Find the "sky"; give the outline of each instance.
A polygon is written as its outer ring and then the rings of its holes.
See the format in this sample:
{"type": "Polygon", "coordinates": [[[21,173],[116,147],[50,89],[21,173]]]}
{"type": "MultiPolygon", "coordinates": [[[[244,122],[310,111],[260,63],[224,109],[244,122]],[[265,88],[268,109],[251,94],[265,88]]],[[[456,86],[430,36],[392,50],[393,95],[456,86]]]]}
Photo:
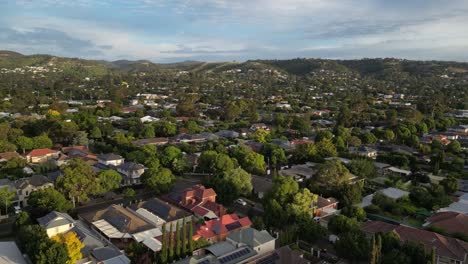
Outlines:
{"type": "Polygon", "coordinates": [[[0,50],[11,50],[26,54],[49,54],[60,56],[112,60],[128,59],[133,60],[143,59],[158,62],[172,62],[189,60],[210,61],[242,61],[253,59],[325,58],[334,59],[349,59],[383,57],[390,57],[412,59],[468,61],[468,0],[0,0],[0,50]]]}

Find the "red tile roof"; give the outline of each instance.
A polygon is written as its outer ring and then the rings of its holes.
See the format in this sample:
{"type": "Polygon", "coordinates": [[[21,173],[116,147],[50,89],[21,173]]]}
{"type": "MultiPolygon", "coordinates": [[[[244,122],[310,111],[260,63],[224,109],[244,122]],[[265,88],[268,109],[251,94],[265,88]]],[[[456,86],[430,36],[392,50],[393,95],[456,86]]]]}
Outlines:
{"type": "Polygon", "coordinates": [[[40,157],[52,154],[56,154],[60,151],[58,151],[46,148],[42,148],[44,149],[35,149],[30,151],[27,155],[27,156],[34,157],[40,157]]]}
{"type": "Polygon", "coordinates": [[[468,251],[468,243],[454,238],[444,236],[437,233],[405,226],[398,226],[378,221],[367,221],[362,226],[362,230],[366,233],[371,234],[392,232],[398,236],[401,242],[411,241],[423,244],[426,250],[429,251],[435,246],[437,255],[447,257],[453,259],[464,261],[468,251]]]}
{"type": "Polygon", "coordinates": [[[0,153],[0,159],[3,159],[8,160],[12,158],[18,158],[21,156],[16,152],[3,152],[5,153],[0,153]]]}
{"type": "Polygon", "coordinates": [[[205,222],[205,225],[199,227],[197,231],[197,235],[209,239],[214,237],[218,235],[224,235],[229,233],[234,232],[242,228],[250,227],[252,224],[251,220],[247,217],[239,218],[237,214],[228,214],[216,219],[210,220],[205,222]]]}
{"type": "Polygon", "coordinates": [[[425,220],[432,226],[436,226],[441,228],[445,231],[452,234],[457,232],[462,233],[468,235],[468,216],[460,213],[454,212],[441,212],[434,214],[425,220]]]}

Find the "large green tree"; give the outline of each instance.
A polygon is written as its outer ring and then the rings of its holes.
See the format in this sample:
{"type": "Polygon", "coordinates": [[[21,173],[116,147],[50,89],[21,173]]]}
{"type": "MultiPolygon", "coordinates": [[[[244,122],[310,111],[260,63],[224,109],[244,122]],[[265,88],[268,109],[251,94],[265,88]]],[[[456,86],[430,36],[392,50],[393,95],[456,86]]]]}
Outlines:
{"type": "Polygon", "coordinates": [[[54,210],[64,212],[70,210],[72,206],[70,202],[66,199],[64,195],[58,191],[52,188],[49,188],[41,190],[33,191],[30,195],[28,200],[28,204],[33,208],[41,208],[46,209],[50,211],[54,210]]]}

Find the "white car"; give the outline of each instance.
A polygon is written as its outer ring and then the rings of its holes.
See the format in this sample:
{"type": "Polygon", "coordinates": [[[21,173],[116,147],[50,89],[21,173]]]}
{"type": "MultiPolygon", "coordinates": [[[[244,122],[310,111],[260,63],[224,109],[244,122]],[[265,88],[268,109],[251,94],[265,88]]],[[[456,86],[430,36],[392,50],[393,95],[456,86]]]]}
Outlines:
{"type": "Polygon", "coordinates": [[[246,206],[247,204],[247,202],[242,199],[238,199],[235,201],[238,205],[239,204],[243,206],[246,206]]]}

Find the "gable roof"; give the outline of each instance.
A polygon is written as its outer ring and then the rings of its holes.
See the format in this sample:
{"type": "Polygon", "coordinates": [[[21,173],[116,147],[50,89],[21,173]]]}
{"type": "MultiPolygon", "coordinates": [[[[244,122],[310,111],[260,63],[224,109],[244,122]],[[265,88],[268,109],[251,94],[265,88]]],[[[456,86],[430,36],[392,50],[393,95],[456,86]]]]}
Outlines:
{"type": "Polygon", "coordinates": [[[53,211],[43,217],[37,219],[38,223],[42,226],[47,229],[57,227],[59,226],[71,224],[75,222],[73,218],[71,218],[68,214],[56,211],[53,211]]]}
{"type": "Polygon", "coordinates": [[[250,228],[240,230],[236,232],[232,233],[227,236],[227,238],[238,243],[246,244],[247,245],[253,248],[275,240],[275,238],[270,235],[266,230],[261,231],[248,227],[250,228]]]}
{"type": "Polygon", "coordinates": [[[155,227],[134,213],[126,209],[119,205],[112,205],[107,208],[103,210],[98,211],[92,215],[84,216],[91,223],[97,222],[101,220],[104,220],[120,232],[132,234],[151,229],[155,227]]]}
{"type": "Polygon", "coordinates": [[[48,155],[55,154],[59,153],[59,151],[54,150],[46,148],[41,148],[43,149],[34,149],[29,152],[26,156],[33,157],[40,157],[48,155]]]}
{"type": "Polygon", "coordinates": [[[0,153],[0,160],[4,160],[2,159],[8,160],[12,158],[17,158],[22,157],[16,152],[2,152],[4,153],[0,153]]]}
{"type": "Polygon", "coordinates": [[[149,212],[163,219],[168,222],[170,222],[191,215],[185,211],[178,208],[168,203],[156,198],[153,198],[146,201],[137,204],[131,207],[135,209],[144,208],[149,212]]]}
{"type": "Polygon", "coordinates": [[[430,223],[431,226],[436,226],[442,228],[447,232],[452,234],[458,232],[463,233],[468,235],[468,216],[457,212],[441,212],[434,214],[425,220],[430,223]]]}
{"type": "Polygon", "coordinates": [[[25,188],[29,185],[31,185],[35,187],[40,187],[46,184],[52,183],[51,182],[46,176],[40,175],[34,175],[28,178],[19,179],[15,184],[15,186],[17,189],[21,189],[25,188]]]}
{"type": "Polygon", "coordinates": [[[111,153],[106,153],[108,154],[102,154],[98,156],[98,158],[99,160],[110,161],[120,160],[124,158],[122,156],[111,153]]]}
{"type": "Polygon", "coordinates": [[[253,224],[248,217],[239,218],[237,214],[227,214],[217,219],[210,220],[205,222],[205,225],[201,226],[197,232],[197,234],[207,239],[213,237],[217,235],[227,234],[235,231],[244,227],[249,227],[253,224]]]}
{"type": "Polygon", "coordinates": [[[444,236],[434,232],[423,230],[401,225],[398,226],[389,224],[379,221],[368,221],[363,224],[361,228],[364,232],[369,234],[393,232],[394,234],[398,236],[401,242],[411,241],[422,244],[428,252],[435,247],[437,255],[447,257],[453,259],[464,261],[468,250],[468,243],[454,238],[444,236]]]}

